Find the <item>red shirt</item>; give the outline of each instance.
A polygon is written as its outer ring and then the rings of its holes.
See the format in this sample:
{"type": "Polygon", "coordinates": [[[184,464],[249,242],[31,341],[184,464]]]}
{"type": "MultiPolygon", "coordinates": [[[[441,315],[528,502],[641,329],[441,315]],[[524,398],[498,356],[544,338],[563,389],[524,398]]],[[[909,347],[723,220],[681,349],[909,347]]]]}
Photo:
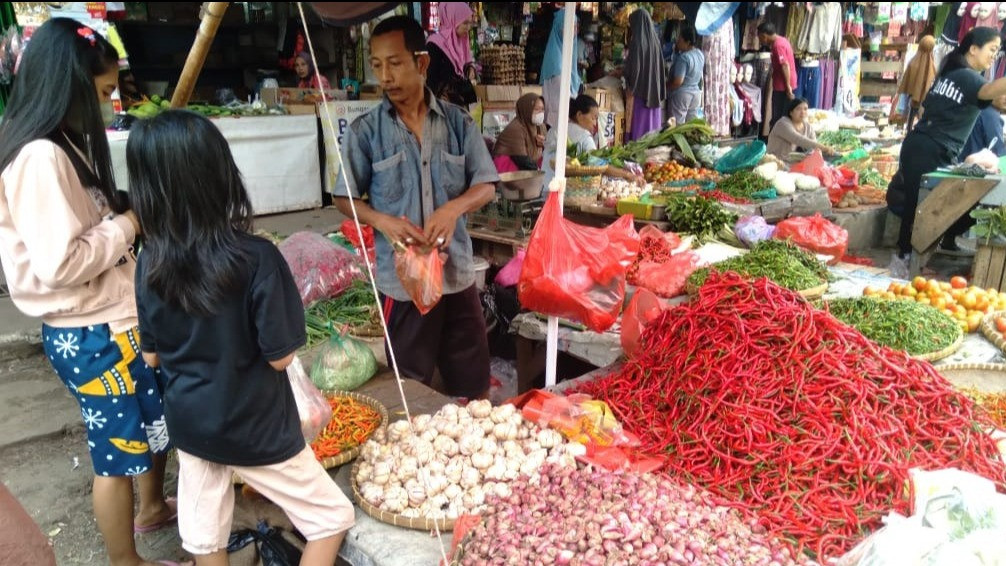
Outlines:
{"type": "Polygon", "coordinates": [[[773,90],[779,92],[786,92],[786,87],[785,76],[782,69],[783,64],[788,65],[790,76],[790,87],[795,90],[797,86],[797,76],[794,53],[790,42],[784,37],[777,35],[771,47],[771,57],[773,69],[773,90]]]}

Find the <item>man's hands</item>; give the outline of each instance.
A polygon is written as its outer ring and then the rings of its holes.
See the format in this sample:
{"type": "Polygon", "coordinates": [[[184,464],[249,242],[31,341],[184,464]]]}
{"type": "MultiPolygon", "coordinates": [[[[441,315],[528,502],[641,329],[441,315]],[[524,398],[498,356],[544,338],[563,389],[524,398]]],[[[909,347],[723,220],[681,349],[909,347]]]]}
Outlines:
{"type": "Polygon", "coordinates": [[[407,219],[384,215],[377,227],[394,246],[397,242],[404,245],[433,246],[444,249],[452,240],[459,214],[455,206],[448,204],[436,210],[426,223],[425,229],[420,229],[407,219]]]}
{"type": "Polygon", "coordinates": [[[397,243],[408,245],[414,244],[423,245],[427,245],[427,239],[424,233],[410,221],[404,218],[399,218],[388,215],[381,215],[381,220],[374,226],[394,245],[397,243]]]}

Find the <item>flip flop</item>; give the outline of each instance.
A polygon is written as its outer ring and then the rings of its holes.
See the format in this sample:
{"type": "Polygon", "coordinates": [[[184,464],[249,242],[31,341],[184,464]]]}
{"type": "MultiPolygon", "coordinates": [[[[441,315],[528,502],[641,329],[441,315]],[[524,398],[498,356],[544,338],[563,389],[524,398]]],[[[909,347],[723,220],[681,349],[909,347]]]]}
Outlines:
{"type": "Polygon", "coordinates": [[[167,566],[194,566],[194,562],[190,561],[185,562],[181,562],[181,563],[169,560],[159,560],[155,563],[160,564],[167,566]]]}
{"type": "Polygon", "coordinates": [[[177,521],[177,498],[166,498],[164,502],[175,502],[175,509],[172,515],[166,519],[160,522],[154,524],[142,526],[136,525],[134,523],[134,534],[145,534],[157,531],[177,521]]]}

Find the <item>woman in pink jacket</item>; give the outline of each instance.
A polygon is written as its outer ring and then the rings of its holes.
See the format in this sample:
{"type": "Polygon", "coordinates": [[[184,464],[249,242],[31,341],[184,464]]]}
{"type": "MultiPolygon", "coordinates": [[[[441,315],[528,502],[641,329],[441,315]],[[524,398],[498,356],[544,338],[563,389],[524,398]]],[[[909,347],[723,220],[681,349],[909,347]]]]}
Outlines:
{"type": "Polygon", "coordinates": [[[116,192],[103,120],[111,119],[110,97],[118,82],[118,54],[113,47],[91,28],[69,19],[54,18],[37,29],[23,55],[0,132],[0,258],[14,303],[23,313],[43,319],[43,347],[51,365],[80,405],[94,471],[93,506],[111,566],[144,566],[152,563],[138,557],[133,532],[148,532],[170,524],[176,515],[174,502],[164,498],[163,483],[168,440],[156,373],[144,364],[140,352],[133,278],[135,266],[132,247],[140,228],[123,192],[116,192]],[[133,477],[139,488],[139,512],[134,518],[133,477]]]}

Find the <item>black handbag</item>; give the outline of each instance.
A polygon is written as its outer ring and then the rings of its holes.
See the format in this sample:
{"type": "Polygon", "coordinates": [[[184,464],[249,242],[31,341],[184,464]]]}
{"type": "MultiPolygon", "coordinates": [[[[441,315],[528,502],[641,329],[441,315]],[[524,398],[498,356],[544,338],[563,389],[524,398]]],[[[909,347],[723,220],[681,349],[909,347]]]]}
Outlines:
{"type": "Polygon", "coordinates": [[[227,549],[228,553],[236,552],[253,543],[255,544],[261,563],[265,566],[299,566],[302,554],[301,550],[292,544],[283,537],[281,529],[271,527],[264,521],[260,521],[257,530],[247,529],[231,533],[227,549]]]}

